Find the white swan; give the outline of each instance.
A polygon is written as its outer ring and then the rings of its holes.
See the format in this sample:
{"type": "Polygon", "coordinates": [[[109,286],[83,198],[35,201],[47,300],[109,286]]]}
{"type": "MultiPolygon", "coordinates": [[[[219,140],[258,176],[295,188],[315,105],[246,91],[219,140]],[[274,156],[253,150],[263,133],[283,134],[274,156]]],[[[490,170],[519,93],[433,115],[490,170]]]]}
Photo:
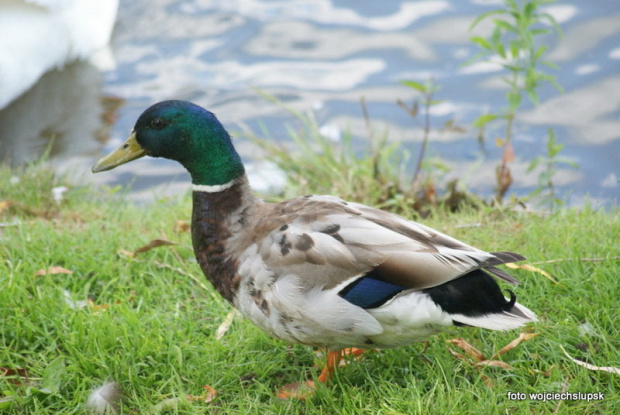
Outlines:
{"type": "Polygon", "coordinates": [[[79,59],[86,59],[95,51],[106,45],[109,41],[116,17],[118,6],[118,0],[0,0],[0,109],[6,106],[36,83],[39,78],[50,69],[61,67],[66,63],[79,59]]]}

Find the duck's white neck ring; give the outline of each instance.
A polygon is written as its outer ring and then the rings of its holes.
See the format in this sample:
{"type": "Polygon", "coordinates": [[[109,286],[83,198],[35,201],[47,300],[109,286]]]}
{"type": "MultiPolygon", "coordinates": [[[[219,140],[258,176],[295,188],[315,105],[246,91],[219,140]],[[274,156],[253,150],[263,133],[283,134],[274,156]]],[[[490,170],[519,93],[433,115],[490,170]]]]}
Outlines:
{"type": "Polygon", "coordinates": [[[228,189],[234,185],[237,181],[238,180],[234,179],[229,182],[221,185],[205,185],[193,184],[193,191],[199,192],[214,193],[220,192],[225,190],[228,189]]]}

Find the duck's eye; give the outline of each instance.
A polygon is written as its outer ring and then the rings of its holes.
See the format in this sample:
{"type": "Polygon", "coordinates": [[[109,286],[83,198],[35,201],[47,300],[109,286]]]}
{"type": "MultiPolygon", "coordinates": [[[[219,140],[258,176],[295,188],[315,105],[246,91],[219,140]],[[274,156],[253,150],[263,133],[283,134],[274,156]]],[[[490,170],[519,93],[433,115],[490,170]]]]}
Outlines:
{"type": "Polygon", "coordinates": [[[156,118],[152,120],[150,124],[152,128],[160,130],[159,129],[165,128],[166,124],[163,120],[159,118],[156,118]]]}

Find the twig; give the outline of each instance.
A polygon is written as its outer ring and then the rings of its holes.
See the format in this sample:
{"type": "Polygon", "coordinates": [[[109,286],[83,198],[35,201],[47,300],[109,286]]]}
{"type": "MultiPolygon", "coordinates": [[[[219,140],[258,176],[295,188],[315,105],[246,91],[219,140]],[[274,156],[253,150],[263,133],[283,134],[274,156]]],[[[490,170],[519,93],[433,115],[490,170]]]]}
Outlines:
{"type": "Polygon", "coordinates": [[[530,264],[534,265],[554,263],[560,262],[571,261],[578,260],[576,261],[589,262],[597,262],[611,260],[620,260],[620,256],[612,256],[614,257],[604,258],[563,258],[555,259],[543,261],[533,262],[530,264]]]}
{"type": "Polygon", "coordinates": [[[424,92],[424,131],[423,140],[416,164],[416,165],[413,177],[412,176],[411,187],[412,191],[414,191],[421,169],[422,164],[425,154],[430,134],[430,109],[432,102],[433,94],[432,90],[424,92]]]}
{"type": "MultiPolygon", "coordinates": [[[[556,415],[559,411],[561,405],[563,401],[563,400],[559,399],[555,409],[553,413],[553,415],[556,415]]],[[[561,393],[562,393],[566,392],[568,384],[568,380],[566,380],[562,385],[561,393]]]]}
{"type": "Polygon", "coordinates": [[[371,146],[372,157],[373,165],[373,176],[375,179],[379,177],[379,166],[377,145],[376,145],[372,128],[372,124],[367,107],[365,98],[363,95],[360,100],[363,116],[365,121],[369,139],[371,146]]]}

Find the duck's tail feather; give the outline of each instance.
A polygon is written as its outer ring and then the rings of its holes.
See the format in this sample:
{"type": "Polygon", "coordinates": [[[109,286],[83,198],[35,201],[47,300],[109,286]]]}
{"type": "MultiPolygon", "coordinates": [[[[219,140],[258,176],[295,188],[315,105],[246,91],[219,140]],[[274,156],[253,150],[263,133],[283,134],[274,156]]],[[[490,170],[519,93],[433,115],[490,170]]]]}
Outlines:
{"type": "Polygon", "coordinates": [[[497,277],[511,284],[516,285],[520,284],[518,280],[502,270],[493,266],[496,265],[521,261],[527,259],[523,256],[512,252],[505,251],[500,252],[490,252],[493,256],[491,259],[487,260],[483,263],[480,266],[497,277]]]}
{"type": "Polygon", "coordinates": [[[494,330],[508,330],[520,327],[530,322],[538,321],[536,315],[528,308],[516,302],[510,310],[498,313],[487,314],[475,316],[467,316],[460,314],[450,314],[455,325],[464,325],[494,330]]]}
{"type": "Polygon", "coordinates": [[[430,296],[434,303],[438,305],[442,310],[450,315],[454,323],[458,325],[466,325],[498,330],[506,330],[516,328],[529,322],[537,320],[535,314],[524,306],[516,302],[516,295],[510,291],[510,298],[506,298],[495,280],[488,274],[482,270],[478,269],[456,279],[443,284],[423,291],[430,296]]]}

